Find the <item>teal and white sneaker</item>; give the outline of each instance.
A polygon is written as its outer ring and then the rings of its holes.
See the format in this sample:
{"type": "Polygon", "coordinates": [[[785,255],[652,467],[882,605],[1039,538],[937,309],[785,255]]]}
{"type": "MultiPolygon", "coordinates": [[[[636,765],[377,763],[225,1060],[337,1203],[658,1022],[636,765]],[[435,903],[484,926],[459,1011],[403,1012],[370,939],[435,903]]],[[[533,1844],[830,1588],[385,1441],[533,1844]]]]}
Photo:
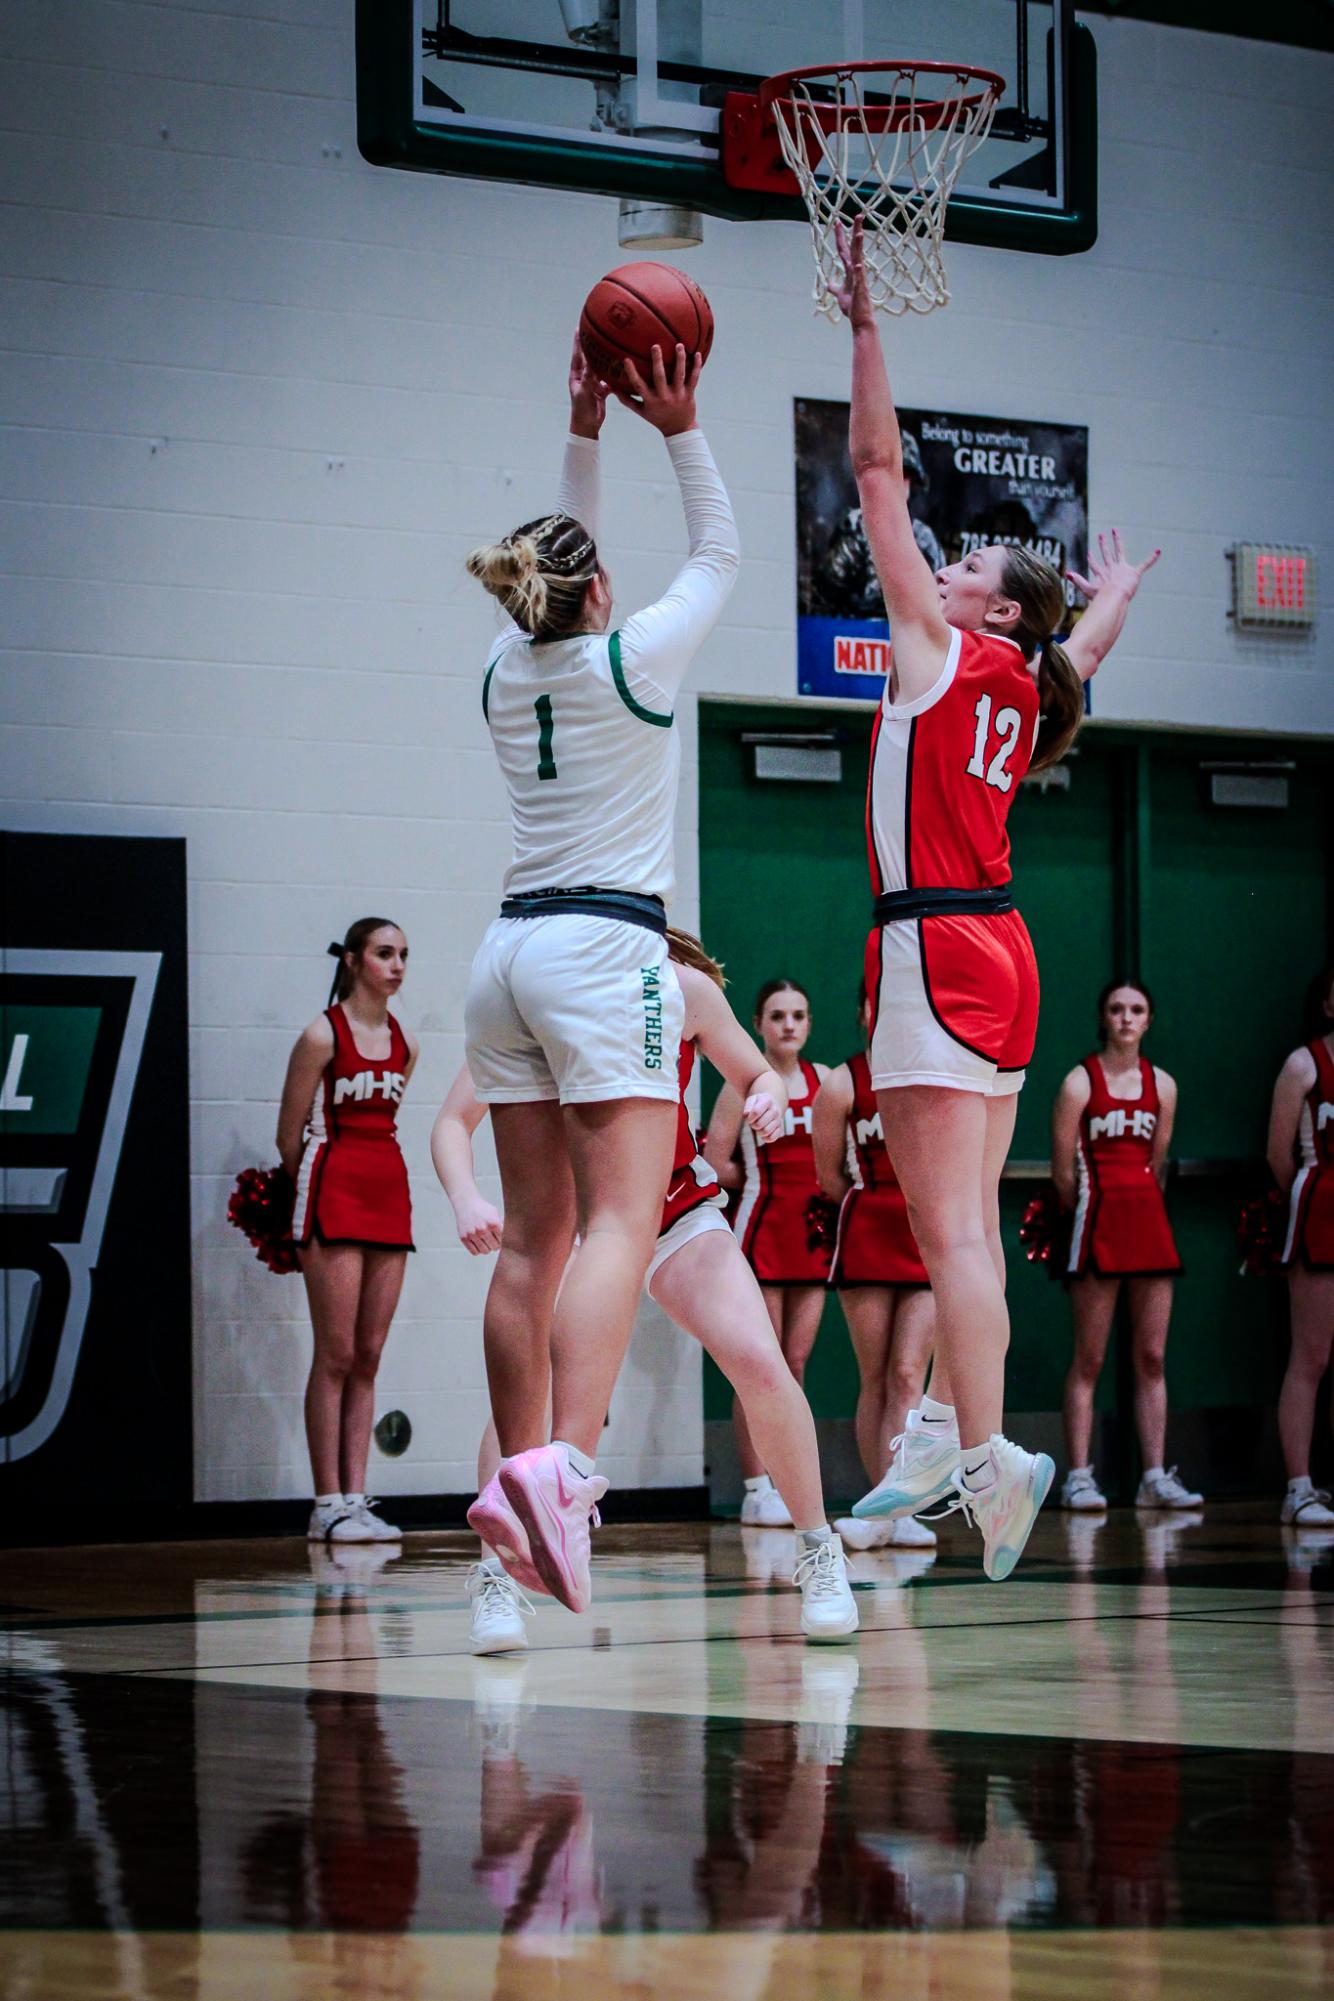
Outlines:
{"type": "Polygon", "coordinates": [[[962,1468],[958,1466],[954,1504],[982,1533],[984,1546],[983,1569],[991,1581],[1002,1581],[1010,1576],[1020,1557],[1054,1478],[1054,1462],[1047,1454],[1031,1454],[996,1433],[988,1442],[997,1477],[991,1486],[978,1493],[962,1486],[962,1468]]]}
{"type": "Polygon", "coordinates": [[[917,1411],[908,1414],[905,1429],[894,1441],[890,1466],[878,1485],[854,1504],[852,1512],[855,1518],[912,1516],[952,1495],[960,1448],[957,1429],[942,1437],[935,1429],[926,1427],[917,1411]]]}

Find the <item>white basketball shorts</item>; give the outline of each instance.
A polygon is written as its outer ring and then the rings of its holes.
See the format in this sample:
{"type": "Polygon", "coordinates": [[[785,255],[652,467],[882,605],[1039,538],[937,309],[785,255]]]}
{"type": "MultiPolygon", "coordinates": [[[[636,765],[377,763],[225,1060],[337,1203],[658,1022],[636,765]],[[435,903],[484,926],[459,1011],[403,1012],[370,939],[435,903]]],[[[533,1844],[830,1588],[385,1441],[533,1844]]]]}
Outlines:
{"type": "Polygon", "coordinates": [[[496,918],[488,929],[474,958],[465,1001],[466,1058],[478,1098],[489,1104],[532,1102],[589,1103],[635,1097],[678,1100],[678,1053],[685,1005],[664,938],[641,926],[590,914],[561,914],[532,918],[496,918]]]}

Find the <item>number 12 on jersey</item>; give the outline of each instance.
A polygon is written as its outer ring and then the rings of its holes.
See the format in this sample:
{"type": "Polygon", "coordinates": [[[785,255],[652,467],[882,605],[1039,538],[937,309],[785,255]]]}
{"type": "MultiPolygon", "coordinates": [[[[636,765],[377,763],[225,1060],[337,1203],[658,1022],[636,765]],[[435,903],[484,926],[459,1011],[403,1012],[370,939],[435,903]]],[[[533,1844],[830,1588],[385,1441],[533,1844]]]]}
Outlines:
{"type": "Polygon", "coordinates": [[[987,754],[992,734],[992,697],[984,692],[975,705],[976,726],[973,752],[966,765],[967,772],[1004,793],[1009,793],[1013,783],[1013,775],[1006,768],[1016,746],[1021,726],[1021,717],[1018,710],[1008,706],[1001,709],[994,718],[997,745],[988,762],[987,754]]]}

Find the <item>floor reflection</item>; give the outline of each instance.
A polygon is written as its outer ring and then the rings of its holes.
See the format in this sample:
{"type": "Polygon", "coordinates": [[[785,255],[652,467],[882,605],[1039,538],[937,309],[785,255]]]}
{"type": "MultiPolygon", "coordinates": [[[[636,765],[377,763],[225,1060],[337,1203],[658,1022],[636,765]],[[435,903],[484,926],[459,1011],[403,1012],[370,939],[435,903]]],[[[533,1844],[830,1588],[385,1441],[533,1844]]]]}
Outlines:
{"type": "MultiPolygon", "coordinates": [[[[544,1659],[466,1659],[460,1550],[321,1550],[239,1578],[194,1577],[190,1612],[138,1614],[163,1623],[217,1620],[257,1678],[223,1681],[166,1673],[78,1668],[87,1625],[114,1646],[117,1613],[19,1601],[4,1636],[0,1927],[105,1932],[127,1942],[107,1993],[154,1993],[138,1942],[142,1934],[274,1930],[276,1955],[350,1993],[374,1960],[377,1994],[397,1964],[404,1993],[415,1992],[417,1941],[437,1932],[498,1938],[495,1993],[505,1994],[525,1960],[562,1961],[609,1937],[1008,1933],[1091,1930],[1137,1939],[1123,1974],[1122,2001],[1162,1991],[1142,1936],[1210,1926],[1334,1925],[1334,1754],[1173,1742],[1195,1683],[1244,1641],[1254,1684],[1237,1690],[1260,1713],[1280,1696],[1300,1719],[1302,1743],[1320,1742],[1334,1713],[1333,1538],[1240,1538],[1204,1522],[1062,1519],[1048,1528],[1032,1600],[961,1598],[950,1552],[867,1552],[853,1565],[874,1646],[817,1650],[793,1642],[789,1534],[713,1530],[713,1548],[730,1551],[731,1584],[684,1530],[651,1572],[623,1552],[590,1645],[575,1656],[583,1698],[542,1701],[544,1659]],[[985,1607],[1034,1606],[1013,1635],[1074,1726],[1052,1736],[932,1727],[930,1704],[942,1637],[954,1673],[985,1636],[985,1607]],[[698,1715],[598,1705],[599,1678],[612,1658],[658,1647],[701,1684],[698,1715]],[[646,1608],[657,1591],[665,1605],[701,1604],[712,1622],[688,1639],[655,1637],[646,1608]],[[412,1696],[379,1687],[404,1656],[426,1674],[412,1696]],[[302,1686],[266,1686],[260,1662],[265,1639],[302,1686]],[[1179,1580],[1204,1571],[1212,1594],[1193,1612],[1179,1580]],[[1232,1604],[1219,1589],[1238,1574],[1248,1582],[1232,1604]]],[[[761,1993],[779,1963],[766,1951],[713,1965],[724,2001],[761,1993]]],[[[1008,1957],[989,1962],[987,1996],[1007,2001],[1008,1957]]],[[[114,1596],[114,1554],[101,1557],[114,1596]]]]}

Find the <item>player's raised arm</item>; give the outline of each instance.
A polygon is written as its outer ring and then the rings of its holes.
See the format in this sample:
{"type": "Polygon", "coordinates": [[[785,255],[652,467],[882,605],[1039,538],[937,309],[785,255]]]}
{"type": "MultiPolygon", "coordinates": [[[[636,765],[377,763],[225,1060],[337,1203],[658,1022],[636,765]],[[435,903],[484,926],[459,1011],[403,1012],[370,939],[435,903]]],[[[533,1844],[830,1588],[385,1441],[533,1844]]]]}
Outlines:
{"type": "Polygon", "coordinates": [[[735,582],[740,560],[740,545],[730,499],[696,417],[695,394],[702,363],[700,355],[690,358],[679,343],[669,363],[656,347],[649,379],[641,375],[630,360],[624,364],[629,391],[616,391],[621,402],[662,433],[679,486],[687,526],[688,552],[686,561],[663,596],[625,621],[620,633],[621,658],[628,685],[647,708],[668,711],[695,656],[721,614],[735,582]]]}
{"type": "Polygon", "coordinates": [[[838,241],[846,275],[835,296],[853,331],[853,354],[849,449],[863,510],[863,523],[885,600],[894,647],[895,701],[913,701],[935,686],[951,645],[949,628],[942,613],[936,582],[917,545],[908,508],[900,430],[867,283],[862,250],[862,224],[857,222],[850,236],[839,228],[838,241]]]}
{"type": "Polygon", "coordinates": [[[1098,669],[1122,631],[1130,605],[1146,572],[1158,562],[1162,552],[1158,548],[1137,565],[1123,555],[1119,529],[1112,527],[1110,552],[1105,535],[1099,533],[1097,557],[1090,552],[1088,577],[1069,569],[1066,576],[1089,601],[1088,608],[1070,636],[1064,642],[1064,651],[1082,681],[1087,682],[1098,669]]]}

